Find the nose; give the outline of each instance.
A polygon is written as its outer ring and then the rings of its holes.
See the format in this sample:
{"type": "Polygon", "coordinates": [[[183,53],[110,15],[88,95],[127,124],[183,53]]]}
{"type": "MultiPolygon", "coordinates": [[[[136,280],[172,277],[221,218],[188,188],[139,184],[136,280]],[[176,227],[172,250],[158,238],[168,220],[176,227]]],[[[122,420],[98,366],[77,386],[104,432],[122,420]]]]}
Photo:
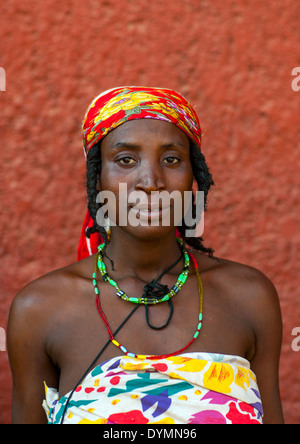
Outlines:
{"type": "Polygon", "coordinates": [[[140,169],[138,178],[135,185],[135,190],[139,191],[143,191],[149,194],[153,191],[162,191],[166,189],[166,186],[163,174],[161,170],[160,166],[147,163],[144,167],[140,169]]]}

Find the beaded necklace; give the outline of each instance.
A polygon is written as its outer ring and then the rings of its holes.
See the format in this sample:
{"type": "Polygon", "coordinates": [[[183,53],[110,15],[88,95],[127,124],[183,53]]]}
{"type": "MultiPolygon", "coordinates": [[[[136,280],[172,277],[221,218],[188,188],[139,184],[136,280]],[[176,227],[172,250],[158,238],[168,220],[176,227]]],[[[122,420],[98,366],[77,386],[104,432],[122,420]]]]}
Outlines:
{"type": "MultiPolygon", "coordinates": [[[[116,295],[122,299],[136,304],[142,304],[146,305],[151,304],[156,304],[168,301],[171,298],[180,290],[186,281],[189,273],[189,269],[190,263],[189,255],[185,249],[184,250],[182,239],[176,238],[178,244],[184,257],[184,267],[182,272],[179,276],[175,284],[169,292],[168,287],[159,285],[156,281],[153,286],[154,281],[153,281],[145,287],[146,292],[144,294],[141,298],[129,297],[125,292],[120,289],[118,285],[108,274],[106,266],[103,260],[103,252],[106,244],[101,244],[98,248],[98,254],[97,265],[100,272],[104,281],[108,282],[112,286],[117,289],[116,295]],[[161,297],[157,292],[155,295],[147,296],[148,291],[154,288],[155,285],[157,287],[161,290],[167,289],[168,293],[165,295],[165,291],[161,297]]],[[[96,269],[93,275],[93,285],[96,278],[96,269]]]]}
{"type": "MultiPolygon", "coordinates": [[[[113,334],[106,317],[102,309],[100,299],[100,294],[96,279],[97,275],[98,261],[97,255],[96,258],[95,267],[95,271],[93,275],[93,284],[96,296],[96,304],[97,310],[99,315],[103,321],[107,329],[110,341],[117,347],[126,355],[131,358],[156,360],[157,359],[162,359],[177,355],[181,353],[185,350],[198,338],[200,331],[202,327],[203,311],[203,290],[202,281],[199,272],[197,263],[193,255],[189,251],[188,256],[192,261],[195,268],[197,278],[198,290],[200,302],[200,310],[198,318],[198,323],[196,331],[192,338],[186,346],[181,349],[171,353],[163,355],[142,355],[129,352],[125,347],[116,340],[114,334],[113,334]]],[[[126,295],[128,299],[124,299],[137,304],[145,304],[145,302],[136,302],[135,299],[143,299],[141,298],[130,298],[126,295]],[[130,299],[134,299],[133,301],[130,299]]],[[[170,297],[166,300],[170,299],[171,295],[170,297]]]]}

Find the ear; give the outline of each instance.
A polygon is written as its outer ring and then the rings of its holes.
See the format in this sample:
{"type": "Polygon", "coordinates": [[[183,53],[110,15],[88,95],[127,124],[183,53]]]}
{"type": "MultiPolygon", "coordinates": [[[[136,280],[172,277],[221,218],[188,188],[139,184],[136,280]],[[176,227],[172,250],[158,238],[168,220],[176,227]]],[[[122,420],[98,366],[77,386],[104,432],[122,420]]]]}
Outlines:
{"type": "Polygon", "coordinates": [[[197,182],[195,178],[193,180],[192,188],[193,192],[198,191],[199,191],[198,183],[197,182]]]}
{"type": "Polygon", "coordinates": [[[199,191],[199,187],[197,182],[195,178],[194,177],[192,186],[193,196],[193,201],[196,202],[196,191],[199,191]]]}

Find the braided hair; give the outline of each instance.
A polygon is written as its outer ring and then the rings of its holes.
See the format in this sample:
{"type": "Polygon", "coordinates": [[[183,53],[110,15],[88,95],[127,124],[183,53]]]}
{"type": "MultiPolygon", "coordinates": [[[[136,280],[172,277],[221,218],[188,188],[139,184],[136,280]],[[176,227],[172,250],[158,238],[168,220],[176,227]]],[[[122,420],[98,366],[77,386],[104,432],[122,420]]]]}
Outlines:
{"type": "MultiPolygon", "coordinates": [[[[89,227],[86,232],[87,237],[94,233],[99,233],[103,238],[106,245],[108,242],[107,234],[105,228],[97,224],[96,216],[101,204],[96,202],[96,199],[99,191],[97,188],[101,172],[101,142],[98,142],[90,149],[87,155],[86,168],[86,182],[88,205],[89,212],[94,222],[92,227],[89,227]]],[[[199,191],[204,191],[204,209],[206,212],[207,206],[207,197],[209,189],[214,183],[206,162],[205,157],[194,142],[190,140],[190,156],[193,174],[198,186],[199,191]]],[[[185,242],[194,249],[209,255],[211,257],[213,256],[214,250],[203,245],[203,237],[185,237],[186,228],[187,228],[183,220],[182,225],[177,227],[180,234],[185,242]]],[[[196,208],[195,203],[193,201],[192,210],[193,217],[194,217],[196,208]]]]}

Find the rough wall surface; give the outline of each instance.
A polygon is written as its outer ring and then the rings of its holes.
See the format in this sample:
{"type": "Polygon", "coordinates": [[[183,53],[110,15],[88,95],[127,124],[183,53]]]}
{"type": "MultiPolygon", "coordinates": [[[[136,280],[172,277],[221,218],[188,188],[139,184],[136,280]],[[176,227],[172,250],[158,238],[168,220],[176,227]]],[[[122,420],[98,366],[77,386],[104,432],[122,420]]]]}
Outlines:
{"type": "MultiPolygon", "coordinates": [[[[281,366],[281,389],[286,423],[300,423],[300,353],[292,350],[292,329],[300,326],[299,279],[299,204],[300,92],[292,90],[292,69],[300,65],[300,4],[298,0],[249,1],[225,0],[89,0],[81,1],[63,0],[7,0],[0,3],[0,65],[6,72],[6,91],[0,91],[1,197],[0,225],[1,229],[0,254],[1,266],[0,327],[6,328],[9,306],[15,293],[25,284],[39,276],[76,260],[76,249],[85,209],[84,166],[81,143],[80,126],[86,108],[92,98],[104,89],[126,84],[170,87],[182,92],[197,109],[205,135],[203,147],[216,184],[209,200],[209,210],[205,216],[205,243],[215,249],[217,255],[252,265],[260,269],[272,279],[280,295],[284,324],[284,333],[281,366]]],[[[7,353],[0,351],[0,423],[8,423],[10,419],[11,382],[7,353]]]]}

